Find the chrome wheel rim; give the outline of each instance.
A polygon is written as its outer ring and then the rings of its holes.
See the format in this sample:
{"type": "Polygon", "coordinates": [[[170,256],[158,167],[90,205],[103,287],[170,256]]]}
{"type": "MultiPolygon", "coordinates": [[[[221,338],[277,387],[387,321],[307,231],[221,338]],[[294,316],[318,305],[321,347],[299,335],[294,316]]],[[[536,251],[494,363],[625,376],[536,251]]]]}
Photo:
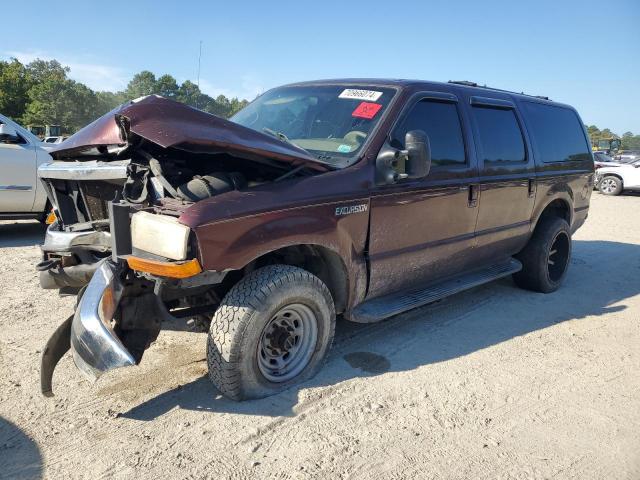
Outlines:
{"type": "Polygon", "coordinates": [[[602,179],[600,186],[601,190],[605,192],[606,193],[611,193],[616,189],[617,185],[615,181],[611,179],[604,179],[603,181],[602,179]]]}
{"type": "Polygon", "coordinates": [[[275,313],[264,328],[258,345],[257,358],[258,367],[262,375],[271,382],[280,383],[290,380],[300,374],[309,363],[316,347],[318,334],[318,324],[316,316],[312,310],[306,305],[296,303],[285,306],[275,313]]]}
{"type": "Polygon", "coordinates": [[[552,243],[547,256],[547,265],[549,278],[554,282],[558,282],[562,277],[568,264],[570,248],[570,237],[563,231],[557,234],[552,243]]]}

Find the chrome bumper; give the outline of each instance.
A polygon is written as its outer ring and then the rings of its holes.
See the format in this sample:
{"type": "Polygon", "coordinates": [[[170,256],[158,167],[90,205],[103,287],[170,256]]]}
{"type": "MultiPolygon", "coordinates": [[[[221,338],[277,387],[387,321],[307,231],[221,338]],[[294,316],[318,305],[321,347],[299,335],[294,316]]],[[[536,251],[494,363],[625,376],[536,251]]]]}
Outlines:
{"type": "Polygon", "coordinates": [[[43,252],[66,252],[74,248],[80,247],[96,251],[105,252],[111,249],[111,236],[109,232],[92,230],[88,231],[72,232],[67,232],[58,230],[57,222],[48,227],[45,236],[45,241],[41,248],[43,252]]]}
{"type": "Polygon", "coordinates": [[[116,274],[116,264],[106,261],[97,269],[86,289],[76,309],[71,328],[71,347],[74,361],[79,370],[89,379],[94,381],[104,372],[121,367],[132,366],[136,364],[135,359],[122,343],[110,325],[122,294],[123,286],[116,274]]]}

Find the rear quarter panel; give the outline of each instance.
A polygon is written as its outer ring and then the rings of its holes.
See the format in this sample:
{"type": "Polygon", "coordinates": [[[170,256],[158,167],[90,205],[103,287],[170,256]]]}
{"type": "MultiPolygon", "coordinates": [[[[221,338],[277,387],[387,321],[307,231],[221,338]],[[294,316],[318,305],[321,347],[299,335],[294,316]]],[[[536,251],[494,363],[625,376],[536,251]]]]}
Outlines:
{"type": "Polygon", "coordinates": [[[560,200],[566,203],[569,209],[570,217],[570,225],[573,233],[583,224],[587,217],[590,200],[593,189],[594,163],[588,134],[578,113],[572,106],[544,101],[537,102],[569,109],[575,114],[580,124],[585,143],[585,147],[589,154],[589,160],[569,161],[543,162],[536,146],[535,136],[522,103],[522,99],[518,99],[518,107],[523,117],[533,149],[536,167],[536,186],[535,203],[532,215],[531,229],[535,229],[538,221],[545,208],[553,201],[560,200]]]}

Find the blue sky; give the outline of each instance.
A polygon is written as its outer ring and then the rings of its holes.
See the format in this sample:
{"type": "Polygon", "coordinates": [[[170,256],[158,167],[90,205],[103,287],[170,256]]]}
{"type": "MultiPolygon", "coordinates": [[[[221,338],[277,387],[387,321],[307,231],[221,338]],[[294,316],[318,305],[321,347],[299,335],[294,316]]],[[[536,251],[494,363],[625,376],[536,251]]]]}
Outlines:
{"type": "Polygon", "coordinates": [[[157,74],[170,73],[180,81],[196,79],[199,41],[203,41],[201,87],[205,93],[250,98],[273,86],[299,80],[342,77],[416,78],[434,80],[464,79],[491,86],[544,95],[577,107],[586,123],[610,128],[620,134],[628,130],[640,135],[640,0],[582,1],[440,1],[391,2],[322,0],[317,2],[189,1],[139,0],[99,2],[62,0],[53,9],[50,2],[19,2],[14,9],[21,20],[3,22],[0,58],[15,56],[26,62],[36,57],[54,58],[71,67],[71,76],[95,89],[121,90],[134,73],[147,68],[157,74]]]}

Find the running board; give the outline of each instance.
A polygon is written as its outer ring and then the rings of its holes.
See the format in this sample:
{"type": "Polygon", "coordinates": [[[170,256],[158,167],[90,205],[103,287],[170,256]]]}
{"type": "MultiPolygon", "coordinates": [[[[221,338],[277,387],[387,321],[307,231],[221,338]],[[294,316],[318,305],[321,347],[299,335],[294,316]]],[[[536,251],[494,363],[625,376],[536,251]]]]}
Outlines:
{"type": "Polygon", "coordinates": [[[507,261],[448,280],[442,283],[425,288],[412,290],[407,292],[397,293],[375,298],[358,305],[352,312],[351,321],[362,323],[370,323],[377,322],[415,308],[420,307],[460,292],[515,273],[522,269],[522,264],[517,260],[512,258],[507,261]]]}

